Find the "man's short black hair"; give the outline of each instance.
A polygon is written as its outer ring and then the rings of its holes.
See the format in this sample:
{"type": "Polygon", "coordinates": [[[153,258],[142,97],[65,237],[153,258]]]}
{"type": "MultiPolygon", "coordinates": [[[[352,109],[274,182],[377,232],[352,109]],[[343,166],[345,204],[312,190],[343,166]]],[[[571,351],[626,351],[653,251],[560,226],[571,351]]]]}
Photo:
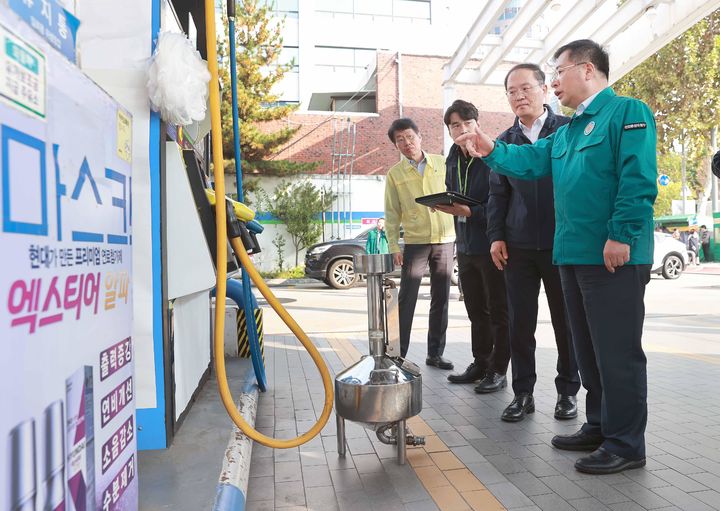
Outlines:
{"type": "Polygon", "coordinates": [[[462,120],[478,120],[479,114],[477,108],[472,103],[459,99],[454,101],[450,107],[449,106],[444,115],[444,122],[448,127],[450,123],[450,118],[453,113],[457,113],[462,120]]]}
{"type": "Polygon", "coordinates": [[[593,64],[597,70],[604,74],[605,77],[609,79],[609,56],[606,50],[600,44],[588,39],[574,41],[560,47],[554,54],[553,58],[557,60],[564,52],[569,51],[568,59],[573,63],[588,62],[593,64]]]}
{"type": "Polygon", "coordinates": [[[515,71],[523,69],[531,70],[540,85],[545,84],[545,74],[539,66],[533,63],[521,63],[512,67],[508,72],[505,77],[504,82],[505,89],[507,90],[507,85],[510,74],[511,74],[515,71]]]}
{"type": "Polygon", "coordinates": [[[388,130],[388,136],[392,143],[395,144],[395,140],[394,137],[396,132],[411,129],[417,134],[419,134],[419,130],[417,126],[413,120],[409,118],[400,118],[393,121],[393,122],[388,130]]]}

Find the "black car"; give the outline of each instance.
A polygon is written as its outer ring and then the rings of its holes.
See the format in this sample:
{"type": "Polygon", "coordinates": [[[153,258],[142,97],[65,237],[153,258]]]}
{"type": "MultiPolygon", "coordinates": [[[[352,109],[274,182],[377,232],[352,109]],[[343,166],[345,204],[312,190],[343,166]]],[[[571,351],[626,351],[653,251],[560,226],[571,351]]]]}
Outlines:
{"type": "MultiPolygon", "coordinates": [[[[350,239],[336,240],[315,244],[308,248],[305,257],[305,276],[323,281],[328,285],[336,289],[346,289],[354,286],[358,280],[358,276],[354,273],[353,262],[353,256],[357,254],[364,254],[369,229],[350,239]]],[[[457,270],[457,262],[455,258],[451,280],[454,285],[458,283],[457,270]]],[[[389,275],[400,277],[400,269],[398,268],[389,275]]]]}

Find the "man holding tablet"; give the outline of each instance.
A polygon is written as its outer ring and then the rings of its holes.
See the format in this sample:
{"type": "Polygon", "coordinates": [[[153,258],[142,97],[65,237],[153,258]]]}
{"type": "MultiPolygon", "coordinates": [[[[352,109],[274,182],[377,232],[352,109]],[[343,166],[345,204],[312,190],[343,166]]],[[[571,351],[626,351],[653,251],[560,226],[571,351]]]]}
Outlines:
{"type": "MultiPolygon", "coordinates": [[[[453,383],[470,383],[480,380],[474,389],[478,393],[492,393],[507,386],[506,374],[510,356],[506,292],[503,274],[494,265],[490,255],[490,245],[486,234],[487,220],[485,211],[489,194],[489,178],[490,170],[480,158],[472,158],[463,146],[453,144],[447,157],[445,182],[448,191],[456,192],[477,200],[479,204],[470,206],[457,202],[450,205],[436,205],[435,209],[454,216],[459,277],[463,287],[465,305],[471,324],[471,346],[474,360],[462,374],[449,375],[448,380],[453,383]]],[[[473,132],[477,126],[478,110],[472,103],[457,99],[444,114],[444,121],[453,140],[463,134],[473,132]]]]}

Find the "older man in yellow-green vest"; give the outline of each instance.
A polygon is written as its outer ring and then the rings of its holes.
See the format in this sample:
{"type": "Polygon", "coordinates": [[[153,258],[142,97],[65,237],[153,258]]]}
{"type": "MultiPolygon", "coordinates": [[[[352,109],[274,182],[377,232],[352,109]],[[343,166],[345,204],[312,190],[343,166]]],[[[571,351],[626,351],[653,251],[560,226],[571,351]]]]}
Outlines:
{"type": "Polygon", "coordinates": [[[564,297],[582,384],[587,389],[586,421],[577,433],[552,437],[552,445],[560,449],[592,452],[576,461],[575,468],[585,473],[608,474],[645,466],[645,430],[647,419],[647,362],[642,346],[644,311],[644,293],[653,259],[653,204],[657,194],[656,131],[654,117],[648,106],[636,99],[618,96],[608,87],[609,56],[601,46],[589,39],[567,43],[556,51],[552,87],[562,105],[575,109],[572,119],[553,134],[532,144],[518,146],[492,140],[479,129],[460,140],[472,155],[482,156],[489,167],[497,173],[523,179],[536,179],[549,174],[553,178],[556,226],[553,248],[553,262],[559,266],[564,297]]]}
{"type": "Polygon", "coordinates": [[[385,190],[385,208],[386,228],[390,251],[393,255],[396,265],[402,265],[399,298],[399,309],[401,356],[405,356],[408,352],[414,313],[421,281],[429,265],[430,272],[431,297],[426,364],[443,369],[453,369],[453,363],[442,357],[446,341],[450,281],[453,264],[453,248],[455,237],[453,216],[438,212],[415,202],[418,197],[445,191],[445,160],[441,155],[427,154],[422,149],[422,138],[416,124],[411,119],[402,118],[394,121],[388,131],[389,138],[402,154],[401,160],[388,171],[385,190]],[[404,231],[404,248],[401,252],[399,239],[401,225],[404,231]]]}

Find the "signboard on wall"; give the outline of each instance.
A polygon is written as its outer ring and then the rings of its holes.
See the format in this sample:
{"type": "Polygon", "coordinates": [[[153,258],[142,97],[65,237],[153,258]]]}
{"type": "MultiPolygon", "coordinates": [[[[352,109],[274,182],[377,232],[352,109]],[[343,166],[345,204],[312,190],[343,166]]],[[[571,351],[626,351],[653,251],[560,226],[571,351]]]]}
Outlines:
{"type": "Polygon", "coordinates": [[[138,495],[131,273],[132,180],[129,159],[129,113],[6,9],[0,5],[0,33],[3,48],[12,45],[35,59],[26,61],[43,79],[31,85],[41,88],[43,115],[4,97],[0,98],[0,242],[3,251],[0,283],[0,511],[20,509],[85,510],[137,510],[138,495]]]}
{"type": "Polygon", "coordinates": [[[40,35],[44,37],[49,44],[59,51],[72,62],[76,62],[76,40],[80,21],[57,0],[9,0],[8,4],[11,9],[40,35]]]}

